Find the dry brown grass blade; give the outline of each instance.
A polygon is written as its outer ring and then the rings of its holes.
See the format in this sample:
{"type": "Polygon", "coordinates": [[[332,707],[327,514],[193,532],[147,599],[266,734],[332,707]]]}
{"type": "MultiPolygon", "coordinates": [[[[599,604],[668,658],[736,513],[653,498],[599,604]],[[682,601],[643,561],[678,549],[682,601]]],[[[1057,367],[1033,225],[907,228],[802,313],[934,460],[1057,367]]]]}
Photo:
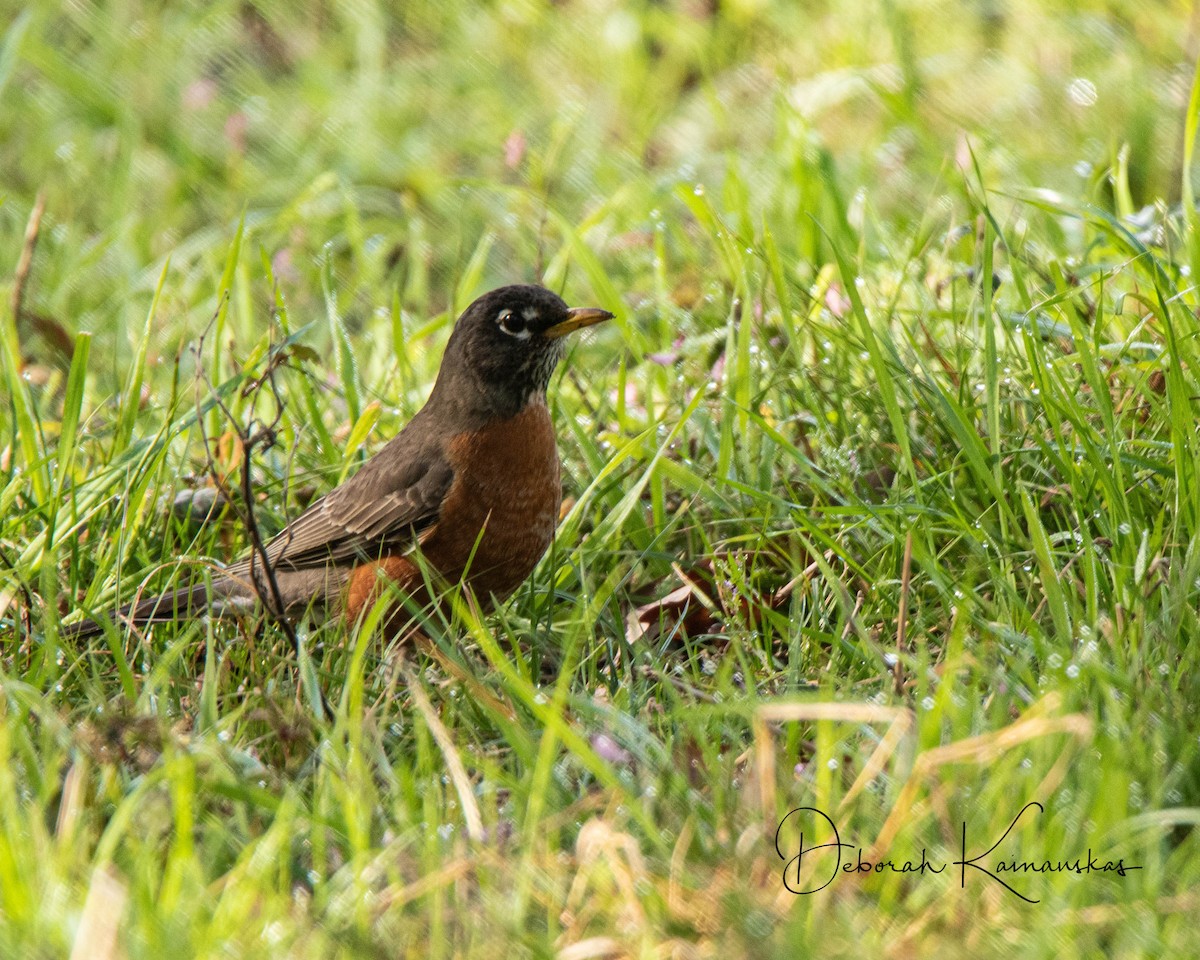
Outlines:
{"type": "Polygon", "coordinates": [[[14,585],[11,585],[0,588],[0,618],[3,618],[5,614],[19,593],[19,589],[14,585]]]}
{"type": "Polygon", "coordinates": [[[591,918],[591,908],[598,899],[594,889],[588,894],[600,879],[596,875],[597,866],[604,865],[622,903],[622,928],[637,932],[645,927],[645,916],[638,887],[647,879],[646,865],[636,839],[628,833],[614,829],[603,817],[594,817],[581,826],[576,842],[576,869],[560,918],[565,928],[559,942],[570,941],[580,936],[591,918]]]}
{"type": "Polygon", "coordinates": [[[1063,917],[1065,923],[1077,922],[1093,926],[1128,923],[1131,918],[1145,910],[1151,915],[1160,917],[1170,913],[1190,913],[1200,910],[1200,895],[1190,892],[1148,902],[1111,904],[1099,904],[1075,910],[1069,917],[1063,917]]]}
{"type": "Polygon", "coordinates": [[[470,780],[453,739],[433,707],[424,689],[410,668],[404,667],[403,672],[415,705],[425,721],[446,760],[447,769],[460,800],[468,836],[472,840],[478,842],[484,840],[484,828],[470,780]]]}
{"type": "Polygon", "coordinates": [[[883,769],[905,736],[914,727],[915,719],[910,711],[900,709],[849,790],[838,806],[840,810],[844,809],[883,769]]]}
{"type": "Polygon", "coordinates": [[[682,875],[695,829],[693,817],[689,817],[684,823],[672,851],[668,881],[667,904],[670,911],[677,916],[686,913],[686,906],[682,892],[683,890],[682,875]]]}
{"type": "MultiPolygon", "coordinates": [[[[1050,693],[1031,707],[1022,717],[1002,729],[931,749],[919,755],[899,796],[872,847],[863,858],[878,859],[882,851],[888,849],[903,824],[911,821],[912,809],[918,789],[944,765],[963,763],[985,764],[992,762],[1013,748],[1031,740],[1054,734],[1069,734],[1079,743],[1089,742],[1093,732],[1092,722],[1081,714],[1052,716],[1061,705],[1061,694],[1050,693]]],[[[1040,791],[1055,782],[1049,775],[1043,781],[1034,799],[1044,799],[1048,795],[1040,791]]],[[[1064,762],[1060,759],[1055,768],[1064,762]]]]}
{"type": "MultiPolygon", "coordinates": [[[[820,571],[820,564],[814,561],[775,592],[772,598],[772,606],[778,610],[790,597],[796,587],[812,580],[820,571]]],[[[825,556],[826,562],[832,562],[833,551],[826,551],[825,556]]]]}
{"type": "Polygon", "coordinates": [[[433,641],[422,633],[414,636],[414,641],[421,650],[435,660],[444,672],[464,685],[469,691],[475,701],[484,705],[487,709],[511,722],[517,719],[516,710],[507,699],[496,695],[465,669],[441,651],[433,641]]]}
{"type": "Polygon", "coordinates": [[[124,955],[118,945],[118,931],[128,897],[127,888],[111,866],[101,866],[93,872],[69,960],[117,960],[124,955]]]}
{"type": "Polygon", "coordinates": [[[571,944],[560,949],[557,954],[557,960],[615,960],[629,956],[619,941],[612,937],[600,936],[585,939],[571,944]]]}
{"type": "Polygon", "coordinates": [[[764,832],[772,832],[776,816],[776,770],[774,736],[768,724],[782,722],[830,721],[858,724],[888,724],[888,730],[851,789],[851,795],[857,794],[882,768],[912,722],[911,712],[903,708],[889,707],[862,703],[796,702],[763,704],[756,709],[752,719],[757,776],[759,780],[764,832]]]}
{"type": "Polygon", "coordinates": [[[69,844],[75,833],[80,821],[81,812],[85,805],[84,798],[88,776],[88,765],[86,755],[82,755],[69,769],[63,781],[62,795],[56,822],[55,835],[60,843],[69,844]]]}
{"type": "Polygon", "coordinates": [[[46,203],[44,192],[38,192],[27,225],[20,256],[15,270],[13,288],[11,294],[11,311],[14,324],[20,324],[25,291],[27,286],[46,203]]]}
{"type": "Polygon", "coordinates": [[[460,879],[473,871],[476,866],[476,858],[464,857],[451,861],[440,868],[397,890],[390,889],[379,896],[375,903],[376,915],[381,915],[391,908],[399,907],[419,899],[436,890],[460,879]]]}
{"type": "Polygon", "coordinates": [[[675,920],[685,923],[704,936],[713,936],[720,933],[727,920],[722,903],[722,898],[733,889],[746,889],[748,879],[743,871],[723,865],[705,879],[703,888],[690,887],[685,883],[684,874],[688,862],[687,857],[695,831],[695,820],[689,817],[681,830],[671,856],[666,899],[668,912],[675,920]]]}

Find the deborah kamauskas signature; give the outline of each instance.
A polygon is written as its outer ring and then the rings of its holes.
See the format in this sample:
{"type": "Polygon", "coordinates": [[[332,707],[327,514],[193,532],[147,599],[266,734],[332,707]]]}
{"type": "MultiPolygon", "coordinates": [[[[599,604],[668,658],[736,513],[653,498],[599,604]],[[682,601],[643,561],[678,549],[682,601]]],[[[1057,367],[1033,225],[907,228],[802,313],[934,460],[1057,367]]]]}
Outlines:
{"type": "Polygon", "coordinates": [[[895,873],[923,877],[942,874],[950,867],[956,867],[960,887],[965,888],[969,871],[976,872],[1027,903],[1035,904],[1039,901],[1018,890],[1012,883],[1031,875],[1069,873],[1080,875],[1111,874],[1121,877],[1142,868],[1088,849],[1085,856],[1072,855],[1034,860],[1023,860],[1005,854],[1001,848],[1019,822],[1031,811],[1044,812],[1043,806],[1034,800],[1024,806],[1000,837],[988,846],[976,841],[969,843],[967,822],[963,822],[960,860],[932,861],[923,847],[917,855],[901,858],[885,854],[876,860],[864,860],[862,847],[843,842],[833,819],[815,807],[799,807],[789,812],[780,822],[775,835],[775,851],[785,864],[781,878],[787,891],[799,895],[810,895],[828,887],[842,874],[895,873]],[[805,882],[801,877],[801,870],[807,862],[812,873],[805,882]],[[785,826],[790,837],[786,850],[783,843],[785,826]],[[852,860],[847,851],[857,851],[852,860]]]}

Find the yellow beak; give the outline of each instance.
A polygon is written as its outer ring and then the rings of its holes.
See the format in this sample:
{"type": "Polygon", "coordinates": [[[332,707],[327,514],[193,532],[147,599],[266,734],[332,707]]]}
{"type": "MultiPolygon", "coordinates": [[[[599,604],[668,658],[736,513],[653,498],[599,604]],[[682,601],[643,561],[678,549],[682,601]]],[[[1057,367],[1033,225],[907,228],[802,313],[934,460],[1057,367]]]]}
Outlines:
{"type": "Polygon", "coordinates": [[[597,308],[570,308],[567,312],[567,319],[544,330],[541,335],[548,339],[556,339],[580,329],[594,325],[610,319],[614,316],[611,312],[597,308]]]}

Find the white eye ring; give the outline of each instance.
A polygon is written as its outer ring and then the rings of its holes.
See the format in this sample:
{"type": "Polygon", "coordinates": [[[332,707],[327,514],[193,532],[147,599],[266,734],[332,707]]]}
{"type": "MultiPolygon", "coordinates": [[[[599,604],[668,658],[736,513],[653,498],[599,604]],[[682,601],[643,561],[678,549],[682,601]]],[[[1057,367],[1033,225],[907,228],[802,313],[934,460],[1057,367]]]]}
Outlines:
{"type": "Polygon", "coordinates": [[[531,331],[526,327],[514,330],[509,327],[507,322],[513,318],[513,311],[510,309],[503,309],[497,316],[496,321],[500,330],[506,334],[520,340],[528,339],[531,335],[531,331]]]}

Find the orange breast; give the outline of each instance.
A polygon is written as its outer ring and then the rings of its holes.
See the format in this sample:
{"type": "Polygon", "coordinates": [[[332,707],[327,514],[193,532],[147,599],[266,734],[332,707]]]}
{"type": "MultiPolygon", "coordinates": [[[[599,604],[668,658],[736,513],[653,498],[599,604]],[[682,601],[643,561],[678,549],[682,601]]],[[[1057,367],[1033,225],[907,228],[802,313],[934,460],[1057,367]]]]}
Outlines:
{"type": "MultiPolygon", "coordinates": [[[[493,597],[503,601],[525,581],[552,541],[561,501],[560,469],[552,423],[545,403],[534,400],[519,415],[477,432],[460,434],[451,440],[447,452],[455,473],[438,521],[422,542],[420,550],[430,565],[449,583],[464,581],[486,607],[493,597]]],[[[353,620],[379,596],[379,575],[395,580],[410,593],[421,592],[421,576],[414,563],[399,556],[360,566],[352,574],[346,601],[346,616],[353,620]]]]}

